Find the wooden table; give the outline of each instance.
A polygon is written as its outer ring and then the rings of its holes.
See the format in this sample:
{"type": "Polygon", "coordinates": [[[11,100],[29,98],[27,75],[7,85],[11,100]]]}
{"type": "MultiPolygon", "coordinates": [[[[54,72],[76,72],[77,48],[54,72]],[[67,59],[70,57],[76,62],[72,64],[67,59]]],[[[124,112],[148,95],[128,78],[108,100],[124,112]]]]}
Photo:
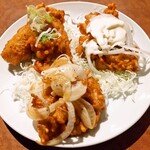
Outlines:
{"type": "MultiPolygon", "coordinates": [[[[140,120],[133,126],[125,132],[117,137],[113,139],[103,143],[94,146],[83,148],[80,149],[84,150],[92,150],[90,149],[99,150],[122,150],[126,149],[131,150],[148,150],[150,147],[150,108],[149,108],[140,120]]],[[[114,2],[118,5],[118,9],[122,12],[130,17],[138,23],[144,30],[148,35],[150,38],[150,5],[149,0],[141,0],[143,1],[136,0],[132,0],[128,1],[124,0],[92,0],[89,2],[95,2],[100,3],[106,5],[111,2],[113,1],[114,2]]],[[[33,142],[25,138],[19,134],[17,133],[8,126],[6,125],[4,121],[0,118],[0,150],[25,150],[27,149],[34,150],[52,149],[56,150],[61,148],[48,148],[39,146],[33,142]]],[[[28,4],[37,4],[41,2],[41,0],[0,0],[0,35],[15,21],[25,14],[26,14],[26,10],[25,6],[28,4]]],[[[58,2],[62,2],[65,0],[44,0],[42,1],[46,4],[50,4],[58,2]]]]}

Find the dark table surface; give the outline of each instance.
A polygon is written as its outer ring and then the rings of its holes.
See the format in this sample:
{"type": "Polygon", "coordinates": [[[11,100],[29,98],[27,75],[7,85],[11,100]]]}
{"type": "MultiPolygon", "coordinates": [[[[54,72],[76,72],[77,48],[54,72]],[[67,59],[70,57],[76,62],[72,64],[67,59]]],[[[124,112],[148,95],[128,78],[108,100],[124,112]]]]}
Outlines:
{"type": "MultiPolygon", "coordinates": [[[[115,138],[103,143],[94,146],[82,148],[78,148],[80,149],[85,150],[124,150],[124,149],[131,150],[149,150],[150,148],[150,108],[149,108],[139,121],[129,129],[125,132],[115,138]]],[[[124,0],[87,0],[90,2],[94,2],[106,5],[111,2],[115,2],[118,6],[118,10],[122,12],[130,17],[136,22],[140,25],[150,38],[150,4],[149,0],[132,0],[128,1],[124,0]]],[[[61,148],[48,147],[50,148],[39,146],[33,142],[25,138],[13,130],[0,118],[0,150],[24,150],[28,149],[33,150],[43,150],[47,149],[56,150],[61,148]]],[[[14,22],[22,16],[26,14],[26,10],[25,6],[28,4],[37,4],[41,2],[41,0],[0,0],[0,37],[6,29],[14,22]]],[[[64,2],[64,0],[42,0],[45,4],[49,4],[61,2],[64,2]]],[[[70,0],[65,0],[68,1],[70,0]]]]}

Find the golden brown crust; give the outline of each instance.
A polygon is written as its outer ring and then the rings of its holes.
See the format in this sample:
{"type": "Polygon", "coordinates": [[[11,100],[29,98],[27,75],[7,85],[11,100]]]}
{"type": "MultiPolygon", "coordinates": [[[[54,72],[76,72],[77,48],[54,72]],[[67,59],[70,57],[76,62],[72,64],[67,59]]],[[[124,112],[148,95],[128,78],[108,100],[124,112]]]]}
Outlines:
{"type": "Polygon", "coordinates": [[[84,98],[89,102],[90,102],[96,111],[97,111],[101,110],[105,108],[105,102],[104,97],[102,93],[102,91],[97,80],[95,78],[91,77],[89,77],[87,83],[88,81],[87,86],[88,84],[87,89],[87,90],[84,96],[82,97],[84,98]]]}
{"type": "MultiPolygon", "coordinates": [[[[138,57],[136,56],[124,54],[120,53],[121,54],[109,55],[105,55],[101,56],[95,55],[91,55],[91,60],[95,62],[95,67],[99,70],[105,70],[118,71],[122,71],[129,70],[135,72],[139,71],[138,70],[138,57]]],[[[83,34],[79,39],[79,45],[76,49],[76,53],[77,52],[79,56],[86,57],[84,52],[85,50],[83,46],[83,44],[86,40],[87,44],[91,39],[94,39],[95,40],[90,33],[86,33],[86,29],[90,21],[90,18],[94,16],[100,15],[100,13],[96,12],[92,12],[94,13],[89,13],[89,14],[85,16],[85,23],[82,23],[78,25],[79,28],[81,33],[83,34]]],[[[105,8],[104,13],[109,14],[111,14],[115,16],[116,17],[118,17],[118,13],[116,10],[117,7],[116,6],[114,3],[110,3],[106,9],[105,8]]]]}
{"type": "Polygon", "coordinates": [[[95,65],[98,70],[104,70],[119,71],[123,71],[127,70],[135,72],[139,71],[138,70],[138,57],[131,55],[121,54],[118,54],[114,55],[110,55],[98,57],[95,60],[95,65]]]}
{"type": "Polygon", "coordinates": [[[13,36],[11,40],[9,40],[1,54],[1,55],[5,61],[6,61],[11,64],[15,65],[22,61],[25,61],[30,59],[32,55],[32,53],[29,45],[27,41],[28,41],[29,38],[33,36],[34,38],[36,35],[37,34],[30,29],[30,25],[28,24],[26,24],[26,25],[19,29],[17,33],[13,36]]]}
{"type": "Polygon", "coordinates": [[[15,65],[19,64],[22,61],[30,60],[33,55],[37,58],[39,62],[35,64],[35,69],[39,72],[41,72],[41,66],[45,66],[48,64],[50,65],[54,59],[58,57],[61,54],[67,54],[71,59],[71,54],[69,45],[70,43],[66,31],[65,33],[63,22],[64,24],[64,14],[65,14],[63,10],[58,10],[54,8],[50,8],[45,6],[44,4],[41,4],[37,6],[39,8],[44,6],[49,13],[52,18],[52,22],[49,22],[45,30],[49,29],[47,28],[55,29],[59,32],[60,36],[54,39],[51,39],[42,43],[40,40],[36,47],[36,43],[37,37],[41,34],[31,30],[30,26],[30,22],[18,30],[18,32],[14,35],[12,39],[9,40],[4,49],[1,55],[8,63],[15,65]]]}
{"type": "Polygon", "coordinates": [[[110,3],[110,5],[109,3],[107,7],[104,11],[104,13],[108,14],[112,14],[113,16],[118,17],[118,12],[116,11],[117,7],[116,4],[112,3],[110,3]]]}
{"type": "Polygon", "coordinates": [[[47,11],[49,11],[49,12],[52,17],[53,22],[49,23],[47,28],[56,29],[60,34],[60,36],[58,38],[49,40],[43,43],[39,42],[36,48],[35,46],[36,38],[34,38],[29,41],[31,48],[31,49],[34,53],[37,58],[38,59],[39,59],[38,63],[35,64],[35,69],[39,72],[41,72],[43,66],[47,66],[46,68],[49,66],[47,65],[51,65],[51,64],[58,56],[62,54],[66,54],[71,58],[72,58],[70,50],[70,42],[67,35],[66,31],[64,29],[64,24],[63,26],[64,20],[64,11],[53,8],[46,7],[47,11]]]}
{"type": "MultiPolygon", "coordinates": [[[[55,112],[54,112],[46,119],[37,122],[37,130],[43,144],[46,144],[46,142],[57,136],[62,132],[63,132],[66,126],[68,118],[68,111],[65,104],[63,104],[63,105],[57,108],[55,112]]],[[[87,79],[87,90],[85,94],[82,98],[83,98],[90,103],[93,107],[95,111],[96,115],[96,122],[95,127],[96,127],[100,119],[101,114],[101,110],[105,109],[105,102],[104,97],[102,93],[102,90],[100,89],[98,81],[95,78],[91,77],[87,79]]],[[[75,119],[75,123],[74,128],[70,135],[71,136],[76,136],[81,135],[88,131],[88,128],[84,125],[77,112],[75,112],[76,116],[75,119]]],[[[50,104],[58,100],[60,98],[51,96],[51,90],[52,89],[48,88],[44,90],[43,95],[49,104],[50,104]]],[[[34,98],[32,102],[33,106],[37,108],[41,108],[41,106],[45,106],[39,101],[38,97],[37,97],[33,95],[34,98]]]]}

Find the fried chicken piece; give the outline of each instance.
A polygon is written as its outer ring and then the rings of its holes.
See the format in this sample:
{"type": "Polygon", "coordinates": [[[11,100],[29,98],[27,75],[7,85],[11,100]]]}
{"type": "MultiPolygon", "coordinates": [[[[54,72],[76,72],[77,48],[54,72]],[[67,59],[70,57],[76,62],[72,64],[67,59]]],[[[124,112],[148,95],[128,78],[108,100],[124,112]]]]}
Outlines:
{"type": "Polygon", "coordinates": [[[88,84],[86,93],[85,94],[83,97],[84,98],[94,107],[95,111],[97,111],[101,110],[105,108],[105,102],[104,97],[102,93],[102,91],[97,80],[95,78],[91,77],[89,77],[87,83],[88,81],[87,85],[88,84]]]}
{"type": "MultiPolygon", "coordinates": [[[[68,117],[68,112],[67,108],[65,104],[63,104],[63,105],[57,108],[56,109],[52,114],[48,116],[48,118],[37,122],[37,130],[43,144],[46,144],[46,142],[52,139],[57,136],[64,131],[67,123],[68,117]]],[[[96,127],[100,119],[101,115],[101,110],[105,109],[105,102],[103,94],[98,82],[95,78],[91,77],[87,79],[87,90],[83,98],[90,103],[93,107],[95,111],[96,115],[96,122],[95,127],[96,127]]],[[[70,135],[71,136],[78,136],[83,134],[87,132],[88,130],[89,129],[85,126],[77,112],[75,112],[76,114],[74,128],[70,135]]],[[[43,95],[49,104],[52,102],[56,101],[56,98],[53,99],[51,95],[51,90],[52,89],[48,88],[46,90],[45,88],[43,95]],[[48,99],[50,98],[51,100],[48,99]]],[[[42,106],[40,102],[39,101],[38,97],[37,97],[33,95],[34,98],[32,103],[34,107],[38,108],[42,106]]],[[[77,108],[74,105],[75,109],[77,108]]]]}
{"type": "Polygon", "coordinates": [[[31,49],[35,55],[38,60],[37,64],[36,62],[34,67],[36,70],[36,71],[40,72],[47,68],[58,56],[62,54],[67,54],[71,59],[72,57],[70,49],[70,41],[68,38],[68,36],[64,28],[64,18],[65,12],[62,10],[58,10],[54,8],[48,7],[46,7],[46,9],[49,14],[52,18],[52,22],[49,22],[45,30],[46,30],[49,28],[53,30],[58,33],[58,37],[50,39],[51,40],[45,40],[44,42],[40,40],[36,46],[36,37],[32,38],[28,41],[31,47],[31,49]]]}
{"type": "Polygon", "coordinates": [[[53,116],[49,116],[47,119],[39,121],[37,124],[37,129],[40,139],[41,137],[41,142],[42,144],[46,144],[46,142],[47,142],[51,139],[52,139],[57,136],[62,132],[61,129],[61,127],[58,123],[53,116]]]}
{"type": "MultiPolygon", "coordinates": [[[[125,71],[127,70],[135,72],[139,71],[138,70],[138,58],[137,56],[126,54],[121,53],[117,54],[107,55],[100,56],[91,54],[91,60],[94,62],[96,69],[101,70],[121,71],[125,71]]],[[[87,57],[85,55],[85,48],[83,47],[83,43],[86,41],[87,44],[90,40],[97,40],[93,37],[92,37],[91,33],[86,33],[86,30],[91,18],[95,16],[100,15],[100,13],[96,12],[92,12],[94,13],[89,13],[89,14],[85,16],[85,20],[86,19],[84,23],[80,23],[78,26],[80,31],[82,34],[79,39],[79,45],[76,49],[76,51],[78,54],[78,55],[83,57],[83,58],[87,57]]],[[[105,14],[111,14],[116,17],[118,17],[118,13],[116,9],[117,8],[115,4],[114,3],[110,3],[104,11],[105,14]]]]}
{"type": "Polygon", "coordinates": [[[44,41],[44,42],[40,40],[36,46],[37,39],[40,35],[42,33],[33,30],[32,28],[31,30],[31,22],[28,23],[24,26],[18,30],[18,31],[6,45],[1,55],[2,55],[3,59],[7,61],[7,62],[11,64],[16,65],[22,61],[24,61],[28,60],[33,56],[35,56],[35,59],[38,59],[39,63],[36,63],[35,69],[39,72],[40,72],[45,68],[41,68],[41,66],[45,66],[45,64],[51,64],[54,60],[56,58],[61,54],[67,54],[71,59],[70,45],[69,47],[70,41],[71,40],[69,40],[63,24],[65,20],[64,19],[64,14],[65,14],[63,10],[58,10],[54,8],[43,6],[45,5],[40,5],[37,7],[45,7],[46,10],[49,14],[52,19],[52,22],[48,22],[46,26],[42,31],[42,32],[48,30],[46,29],[51,29],[54,33],[57,32],[59,34],[54,36],[59,36],[53,38],[49,40],[44,41]]]}
{"type": "Polygon", "coordinates": [[[13,38],[9,40],[5,46],[4,50],[2,51],[1,56],[2,56],[4,60],[13,65],[16,65],[22,61],[25,61],[30,59],[31,57],[31,53],[30,46],[27,42],[28,40],[31,36],[36,37],[36,32],[34,32],[30,29],[30,25],[28,24],[26,24],[26,25],[19,29],[16,34],[12,37],[13,38]]]}
{"type": "Polygon", "coordinates": [[[135,72],[139,71],[138,70],[138,58],[137,56],[122,54],[117,54],[115,55],[108,55],[95,58],[95,65],[98,70],[104,70],[119,71],[123,71],[127,70],[135,72]]]}

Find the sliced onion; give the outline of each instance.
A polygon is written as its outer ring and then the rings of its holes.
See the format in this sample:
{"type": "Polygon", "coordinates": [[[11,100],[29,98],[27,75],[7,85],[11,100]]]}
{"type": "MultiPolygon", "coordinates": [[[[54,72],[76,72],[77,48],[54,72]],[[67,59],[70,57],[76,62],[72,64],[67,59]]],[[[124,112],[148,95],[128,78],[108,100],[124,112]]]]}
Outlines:
{"type": "Polygon", "coordinates": [[[71,82],[69,81],[67,82],[65,82],[63,88],[63,92],[64,90],[63,94],[63,98],[65,101],[69,101],[71,94],[71,82]]]}
{"type": "Polygon", "coordinates": [[[87,87],[87,85],[83,85],[82,81],[78,81],[74,84],[72,86],[70,80],[68,80],[68,78],[60,74],[61,75],[57,74],[59,75],[54,76],[51,82],[51,87],[53,91],[53,94],[63,97],[64,100],[67,101],[73,101],[78,99],[84,94],[85,94],[87,87]]]}
{"type": "Polygon", "coordinates": [[[127,35],[126,44],[130,46],[133,46],[133,39],[132,30],[130,28],[129,24],[125,23],[124,27],[127,33],[127,35]]]}
{"type": "MultiPolygon", "coordinates": [[[[59,135],[55,138],[51,140],[50,140],[45,144],[48,146],[52,146],[60,143],[69,136],[74,128],[75,113],[75,111],[72,103],[71,102],[67,102],[66,105],[67,105],[68,113],[68,122],[66,127],[64,131],[59,135]]],[[[42,143],[37,142],[40,144],[42,143]]]]}
{"type": "Polygon", "coordinates": [[[50,78],[57,75],[58,74],[62,74],[70,79],[70,81],[76,81],[77,78],[82,79],[86,77],[85,72],[84,72],[82,67],[78,65],[70,63],[66,64],[65,64],[58,67],[50,68],[46,70],[44,70],[41,74],[46,77],[49,78],[50,78]]]}
{"type": "Polygon", "coordinates": [[[76,84],[71,87],[71,94],[69,100],[69,101],[73,101],[77,100],[86,93],[87,85],[83,85],[82,81],[78,81],[76,84]]]}
{"type": "Polygon", "coordinates": [[[52,89],[54,94],[63,97],[61,96],[66,96],[64,97],[68,98],[70,97],[71,89],[71,83],[69,79],[65,76],[62,74],[58,74],[54,76],[53,77],[51,83],[51,85],[50,85],[52,89]]]}
{"type": "Polygon", "coordinates": [[[36,120],[42,120],[47,118],[50,113],[50,111],[49,106],[47,102],[42,95],[42,92],[40,91],[32,91],[34,90],[30,91],[33,92],[31,93],[35,95],[44,103],[44,107],[42,108],[38,108],[32,107],[32,101],[30,100],[27,106],[26,113],[27,111],[27,114],[31,119],[36,120]]]}
{"type": "Polygon", "coordinates": [[[89,114],[91,120],[92,128],[94,128],[96,121],[96,114],[94,109],[92,105],[87,101],[82,98],[79,100],[84,106],[85,106],[89,114]]]}
{"type": "Polygon", "coordinates": [[[86,50],[85,51],[85,52],[88,64],[90,69],[96,74],[101,75],[100,71],[96,69],[96,68],[93,64],[91,60],[91,58],[89,54],[88,54],[86,50]]]}
{"type": "Polygon", "coordinates": [[[59,100],[51,104],[50,105],[49,107],[50,113],[54,112],[57,108],[64,104],[65,102],[61,97],[59,100]]]}
{"type": "Polygon", "coordinates": [[[87,102],[87,103],[82,100],[77,100],[79,101],[76,101],[73,103],[77,112],[81,119],[83,123],[87,128],[92,129],[95,127],[96,118],[96,114],[93,107],[90,103],[87,102]]]}
{"type": "Polygon", "coordinates": [[[42,120],[47,118],[49,115],[50,114],[49,109],[48,109],[45,107],[37,109],[38,108],[32,107],[32,105],[30,102],[27,106],[27,108],[26,112],[28,116],[32,119],[36,121],[42,120]]]}
{"type": "Polygon", "coordinates": [[[56,109],[65,103],[66,102],[61,99],[60,99],[54,103],[51,104],[47,107],[40,108],[36,108],[32,106],[31,102],[27,105],[27,109],[26,111],[28,116],[35,121],[37,121],[45,119],[50,115],[50,113],[54,112],[56,109]]]}
{"type": "Polygon", "coordinates": [[[103,55],[113,55],[122,53],[123,54],[132,55],[139,56],[139,50],[136,48],[124,46],[121,47],[123,48],[117,49],[112,50],[105,54],[103,55]]]}
{"type": "Polygon", "coordinates": [[[74,104],[75,108],[83,123],[86,127],[90,129],[91,128],[92,130],[92,126],[90,117],[87,110],[84,105],[80,102],[78,101],[76,101],[72,104],[74,104]]]}
{"type": "MultiPolygon", "coordinates": [[[[50,85],[53,91],[53,94],[56,95],[63,97],[64,100],[69,101],[73,101],[79,99],[86,91],[87,86],[82,84],[82,83],[80,80],[86,79],[87,77],[82,67],[76,64],[68,63],[57,67],[51,68],[48,69],[43,71],[42,74],[44,76],[50,79],[51,81],[50,85]],[[77,83],[73,84],[71,83],[75,81],[77,83]]],[[[62,57],[53,63],[56,63],[56,67],[57,65],[57,61],[61,61],[59,60],[64,58],[64,57],[62,57]]],[[[66,56],[65,58],[66,59],[66,56]]]]}
{"type": "Polygon", "coordinates": [[[53,77],[55,73],[57,69],[58,68],[50,68],[41,72],[41,75],[48,78],[51,78],[52,75],[53,77]]]}
{"type": "Polygon", "coordinates": [[[60,54],[62,55],[59,55],[51,65],[50,68],[55,68],[66,64],[71,63],[69,56],[65,54],[60,54]]]}
{"type": "Polygon", "coordinates": [[[70,79],[70,81],[76,81],[77,79],[82,80],[87,77],[86,76],[86,75],[82,66],[81,65],[73,64],[70,60],[68,56],[64,54],[63,54],[59,56],[53,63],[50,68],[41,72],[42,75],[46,77],[50,78],[55,75],[60,74],[62,74],[70,79]]]}
{"type": "Polygon", "coordinates": [[[51,83],[51,87],[55,95],[57,95],[63,97],[64,100],[67,101],[74,101],[78,99],[83,95],[85,94],[87,87],[87,85],[83,85],[82,81],[77,81],[75,84],[71,85],[71,82],[68,80],[67,82],[67,78],[61,75],[60,76],[56,75],[58,76],[55,76],[51,83]]]}
{"type": "Polygon", "coordinates": [[[75,70],[76,76],[76,80],[82,80],[86,78],[87,77],[83,68],[81,65],[74,64],[72,65],[74,72],[75,70]]]}
{"type": "Polygon", "coordinates": [[[122,54],[130,55],[139,56],[139,53],[136,52],[124,51],[122,54]]]}

